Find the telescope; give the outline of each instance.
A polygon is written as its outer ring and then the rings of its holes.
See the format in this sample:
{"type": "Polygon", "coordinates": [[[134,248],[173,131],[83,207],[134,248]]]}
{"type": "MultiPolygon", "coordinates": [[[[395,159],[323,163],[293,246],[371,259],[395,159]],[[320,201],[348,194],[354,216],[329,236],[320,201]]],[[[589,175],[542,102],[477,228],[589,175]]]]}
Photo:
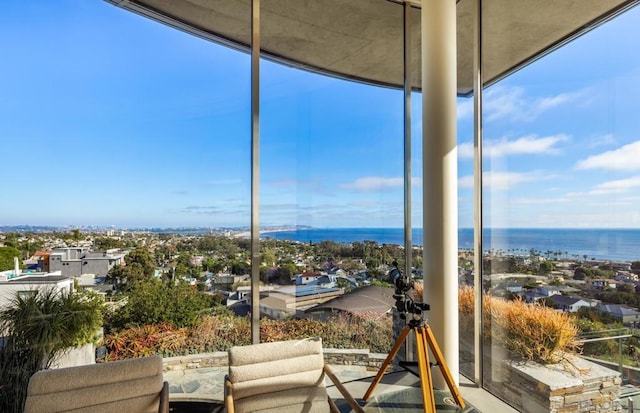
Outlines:
{"type": "Polygon", "coordinates": [[[393,261],[391,270],[389,271],[389,275],[391,278],[395,287],[395,292],[393,296],[396,300],[396,306],[401,318],[406,319],[406,314],[410,313],[414,315],[413,319],[421,319],[422,312],[430,310],[429,304],[420,302],[416,303],[408,293],[408,292],[414,288],[414,281],[410,275],[403,274],[399,267],[397,262],[393,261]]]}
{"type": "Polygon", "coordinates": [[[393,261],[391,271],[390,269],[389,275],[392,280],[396,290],[396,294],[403,294],[409,291],[414,287],[414,283],[410,276],[404,275],[401,270],[400,270],[396,261],[393,261]]]}
{"type": "MultiPolygon", "coordinates": [[[[407,314],[413,315],[405,325],[374,379],[364,395],[362,400],[366,401],[372,393],[375,387],[380,381],[384,373],[408,336],[413,330],[418,360],[417,364],[419,371],[421,384],[424,413],[436,413],[436,407],[430,368],[435,365],[439,367],[456,403],[461,409],[465,409],[465,403],[453,378],[442,353],[429,326],[423,319],[423,312],[431,309],[427,303],[416,303],[408,293],[415,285],[410,275],[404,275],[398,267],[397,262],[393,261],[389,274],[395,286],[394,298],[396,299],[396,307],[401,318],[407,320],[407,314]],[[428,349],[430,349],[436,361],[434,365],[430,362],[428,349]]],[[[416,364],[414,362],[405,362],[401,361],[400,365],[416,364]]]]}

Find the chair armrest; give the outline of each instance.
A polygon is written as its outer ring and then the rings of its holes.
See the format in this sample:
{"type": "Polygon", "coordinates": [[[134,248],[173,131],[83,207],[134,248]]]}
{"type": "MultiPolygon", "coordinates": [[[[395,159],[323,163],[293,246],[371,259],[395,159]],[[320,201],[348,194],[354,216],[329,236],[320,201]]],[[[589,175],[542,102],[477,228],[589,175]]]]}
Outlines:
{"type": "Polygon", "coordinates": [[[354,412],[360,413],[364,413],[363,409],[357,402],[340,381],[336,377],[331,369],[328,364],[324,364],[324,371],[326,375],[327,375],[338,390],[341,393],[345,400],[350,406],[354,412]]]}
{"type": "Polygon", "coordinates": [[[164,381],[162,389],[160,395],[159,409],[159,413],[169,413],[169,386],[167,381],[164,381]]]}
{"type": "Polygon", "coordinates": [[[224,384],[224,406],[227,413],[234,413],[233,390],[233,384],[230,379],[228,375],[225,375],[224,384]]]}

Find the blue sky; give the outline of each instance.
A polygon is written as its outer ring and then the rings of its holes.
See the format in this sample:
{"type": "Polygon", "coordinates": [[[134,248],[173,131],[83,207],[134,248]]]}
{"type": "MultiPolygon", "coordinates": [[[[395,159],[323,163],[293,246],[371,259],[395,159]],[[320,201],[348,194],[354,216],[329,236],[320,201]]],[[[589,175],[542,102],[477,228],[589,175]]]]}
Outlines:
{"type": "MultiPolygon", "coordinates": [[[[99,0],[17,1],[0,2],[0,132],[5,180],[0,225],[113,225],[118,227],[241,226],[249,225],[250,200],[249,56],[179,32],[99,0]]],[[[489,225],[505,227],[640,227],[640,141],[637,97],[640,91],[640,57],[638,51],[640,10],[632,10],[502,81],[485,91],[485,218],[489,225]]],[[[261,115],[261,223],[268,225],[311,225],[319,227],[402,227],[403,184],[402,99],[401,91],[372,87],[307,73],[266,62],[262,64],[261,115]]],[[[472,226],[472,100],[459,99],[459,225],[472,226]]],[[[413,226],[421,226],[420,95],[414,95],[413,226]]]]}

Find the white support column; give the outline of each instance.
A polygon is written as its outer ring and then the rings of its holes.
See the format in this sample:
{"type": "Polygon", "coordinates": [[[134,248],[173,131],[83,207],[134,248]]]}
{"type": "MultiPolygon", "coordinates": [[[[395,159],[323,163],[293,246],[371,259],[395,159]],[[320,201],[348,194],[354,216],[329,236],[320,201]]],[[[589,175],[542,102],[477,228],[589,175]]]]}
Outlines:
{"type": "MultiPolygon", "coordinates": [[[[456,46],[456,0],[431,0],[422,2],[422,69],[423,113],[423,181],[424,275],[425,279],[424,300],[432,306],[427,314],[428,320],[454,380],[459,382],[458,283],[458,236],[456,110],[457,85],[456,46]]],[[[446,384],[438,369],[433,369],[435,387],[446,388],[446,384]]]]}

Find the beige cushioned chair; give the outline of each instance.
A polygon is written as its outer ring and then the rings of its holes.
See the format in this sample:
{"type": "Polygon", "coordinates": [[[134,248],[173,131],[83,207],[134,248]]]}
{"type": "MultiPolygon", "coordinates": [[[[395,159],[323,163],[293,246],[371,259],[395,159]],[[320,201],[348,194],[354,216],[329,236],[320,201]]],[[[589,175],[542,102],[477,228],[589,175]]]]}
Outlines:
{"type": "Polygon", "coordinates": [[[163,380],[162,367],[162,358],[157,356],[66,368],[43,370],[37,372],[30,378],[24,413],[55,413],[62,412],[85,413],[168,413],[168,384],[163,380]]]}
{"type": "Polygon", "coordinates": [[[328,376],[354,411],[359,412],[363,410],[339,381],[324,362],[321,338],[285,341],[233,347],[229,351],[229,373],[225,380],[225,406],[228,413],[247,413],[254,412],[277,413],[293,413],[340,412],[335,404],[327,395],[325,380],[328,376]]]}

